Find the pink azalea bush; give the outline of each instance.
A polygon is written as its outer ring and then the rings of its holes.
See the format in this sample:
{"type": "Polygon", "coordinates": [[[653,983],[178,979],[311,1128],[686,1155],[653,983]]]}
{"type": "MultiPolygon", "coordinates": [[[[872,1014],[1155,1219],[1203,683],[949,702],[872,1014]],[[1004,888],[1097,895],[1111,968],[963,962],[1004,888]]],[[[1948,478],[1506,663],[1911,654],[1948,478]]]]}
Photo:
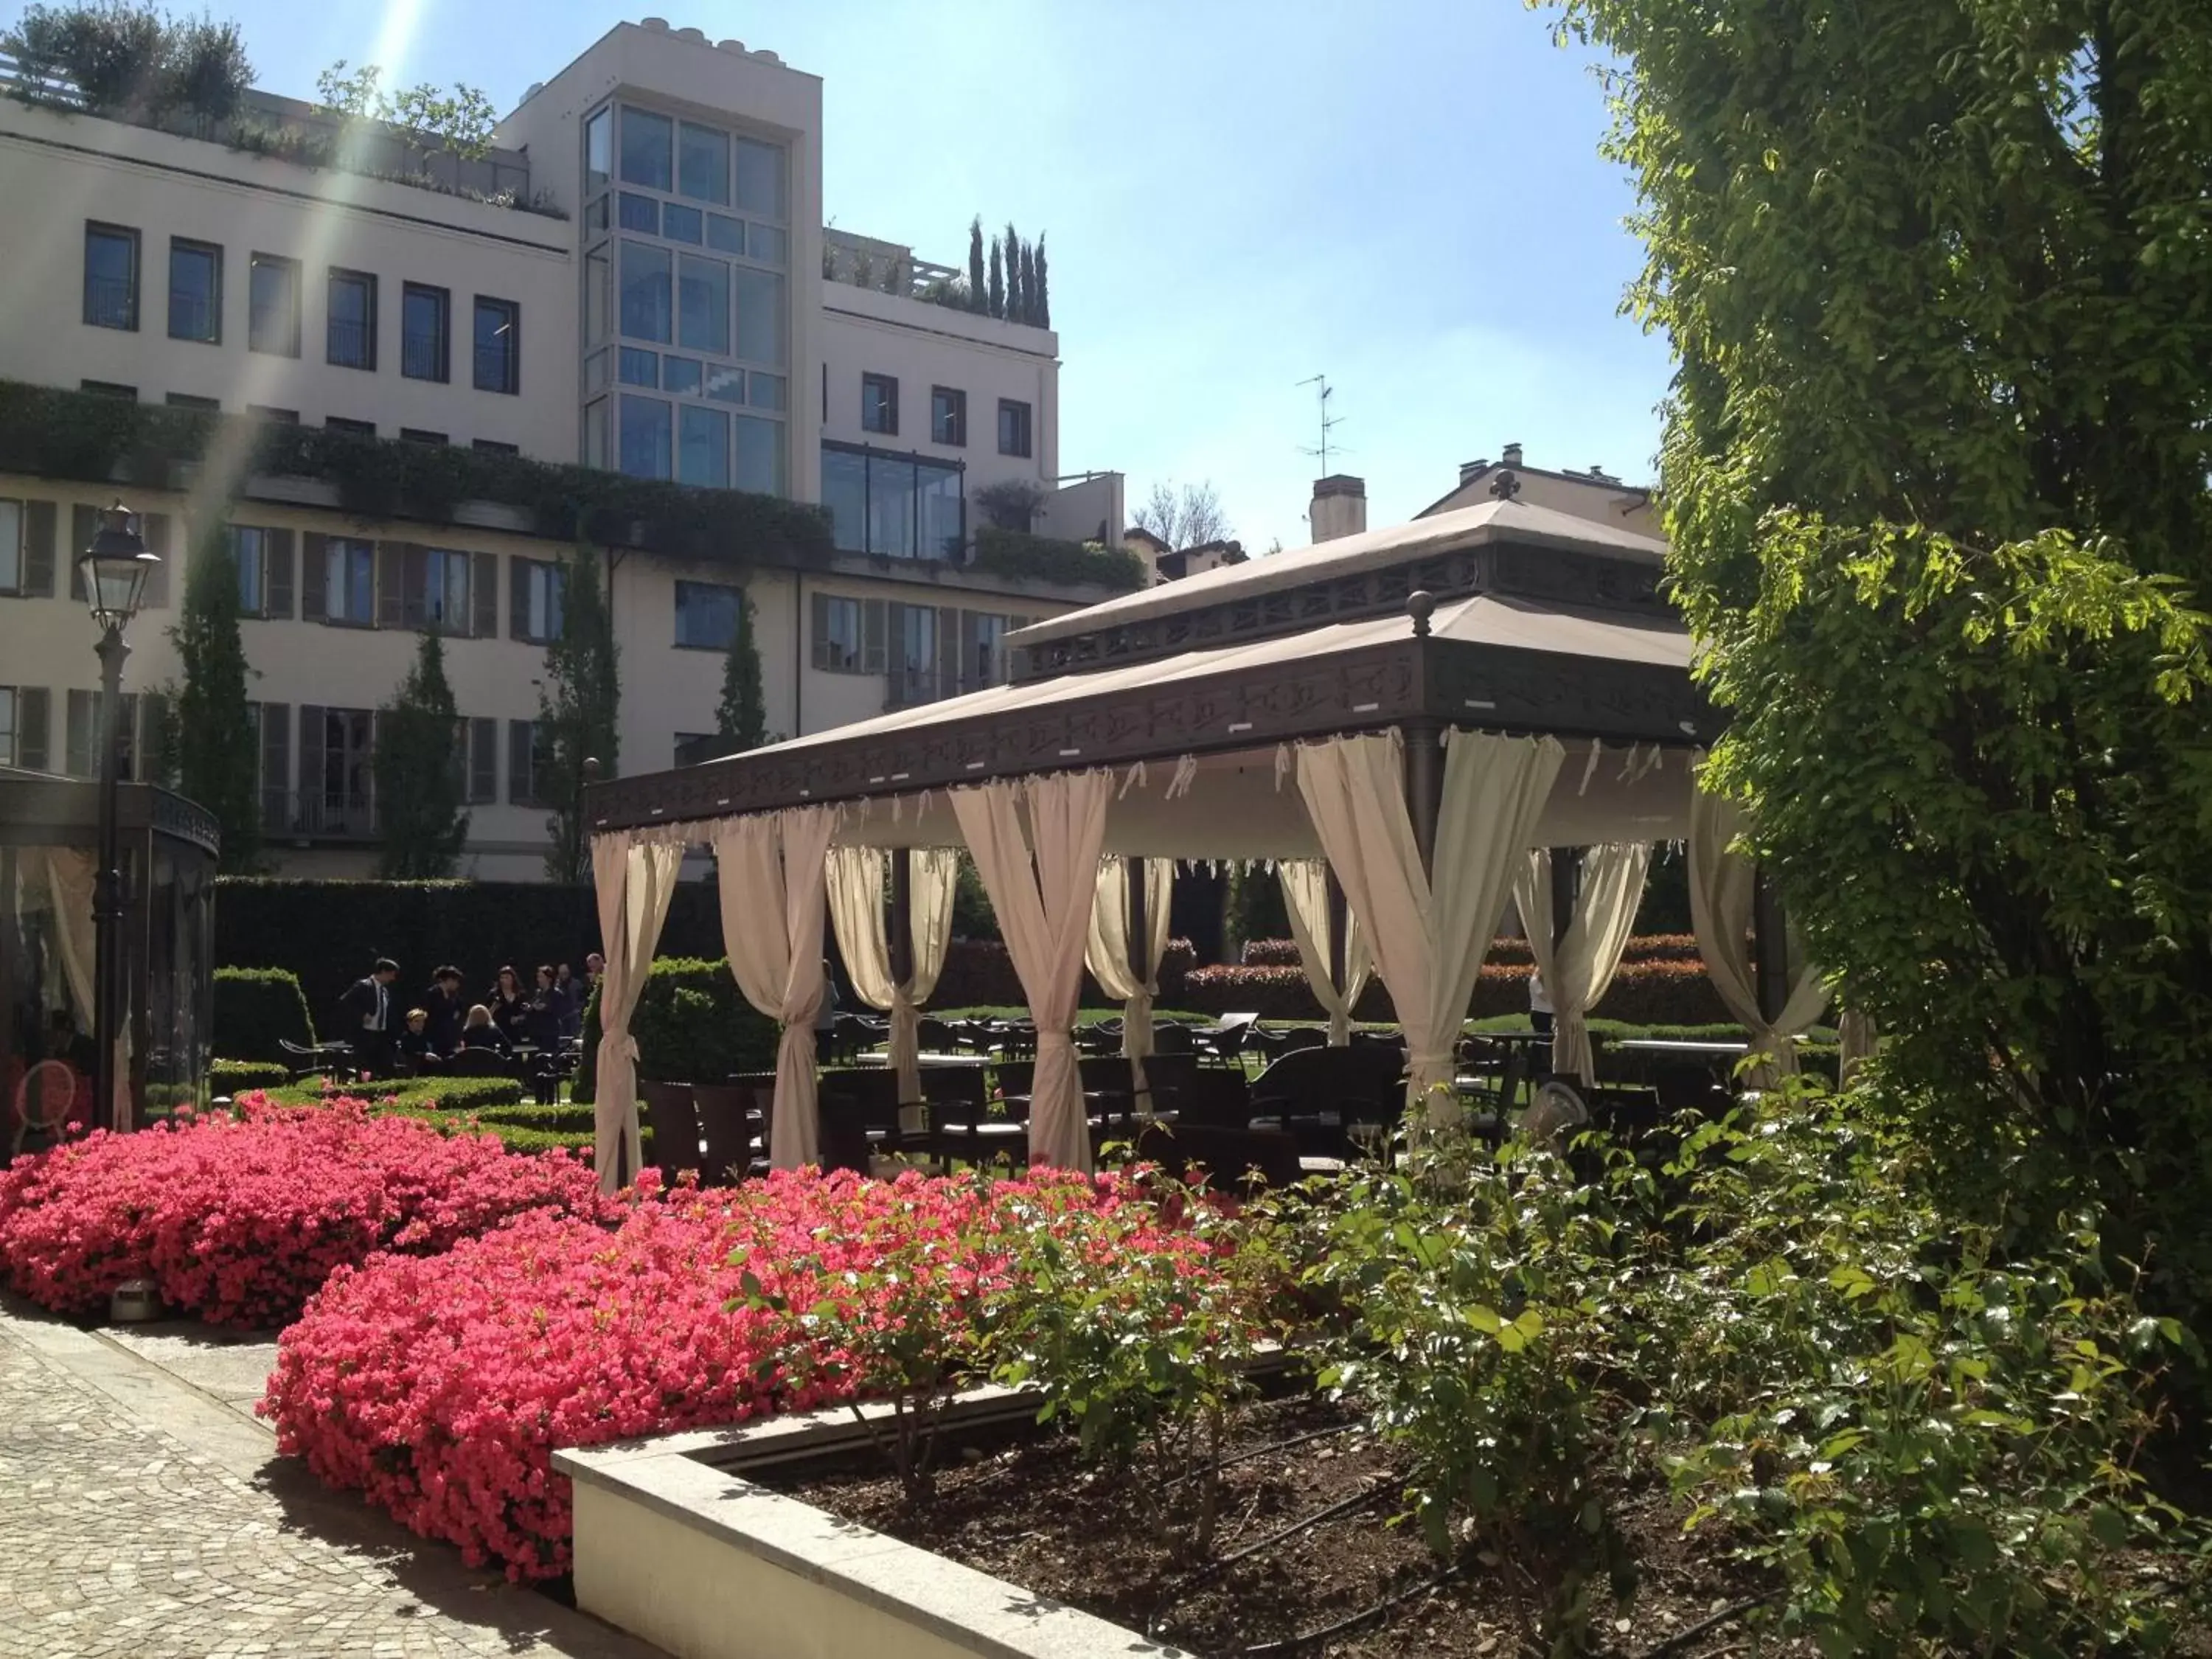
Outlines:
{"type": "Polygon", "coordinates": [[[864,1275],[893,1238],[935,1240],[945,1318],[973,1316],[978,1286],[1004,1285],[1024,1239],[1042,1227],[1080,1243],[1093,1231],[1124,1244],[1141,1233],[1148,1261],[1185,1256],[1200,1272],[1204,1249],[1157,1219],[1139,1192],[1121,1180],[1045,1173],[998,1184],[906,1175],[890,1182],[800,1171],[726,1190],[659,1192],[652,1173],[607,1223],[539,1212],[425,1260],[388,1256],[336,1273],[285,1334],[261,1412],[276,1425],[280,1446],[331,1486],[358,1489],[416,1532],[458,1544],[472,1565],[495,1560],[518,1580],[558,1576],[570,1566],[571,1493],[550,1465],[551,1451],[828,1405],[849,1395],[855,1369],[822,1354],[788,1368],[803,1310],[821,1301],[820,1287],[864,1275]]]}
{"type": "Polygon", "coordinates": [[[125,1135],[100,1133],[18,1163],[0,1176],[0,1279],[15,1291],[55,1311],[80,1315],[103,1310],[113,1288],[128,1279],[149,1279],[171,1305],[216,1324],[261,1328],[285,1324],[334,1272],[385,1250],[429,1255],[528,1212],[592,1215],[601,1202],[591,1170],[566,1154],[510,1155],[489,1136],[442,1134],[431,1124],[397,1116],[372,1117],[366,1102],[340,1097],[318,1108],[282,1108],[252,1092],[240,1097],[239,1115],[185,1119],[125,1135]]]}

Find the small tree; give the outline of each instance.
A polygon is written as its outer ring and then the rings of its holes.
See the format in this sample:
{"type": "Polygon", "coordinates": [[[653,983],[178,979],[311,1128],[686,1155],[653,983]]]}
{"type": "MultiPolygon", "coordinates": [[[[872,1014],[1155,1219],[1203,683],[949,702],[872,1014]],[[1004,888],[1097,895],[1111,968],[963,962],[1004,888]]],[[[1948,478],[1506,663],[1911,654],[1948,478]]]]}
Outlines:
{"type": "Polygon", "coordinates": [[[974,501],[988,523],[998,528],[1026,533],[1031,531],[1044,501],[1044,490],[1031,479],[1005,479],[975,490],[974,501]]]}
{"type": "Polygon", "coordinates": [[[179,621],[169,632],[178,651],[183,680],[173,705],[176,719],[172,741],[175,768],[183,793],[214,813],[222,827],[222,867],[228,872],[252,870],[259,849],[258,738],[247,695],[248,667],[240,631],[239,573],[228,526],[220,524],[204,538],[191,559],[179,621]]]}
{"type": "Polygon", "coordinates": [[[463,160],[478,160],[488,153],[497,113],[489,98],[479,89],[458,82],[449,91],[425,82],[401,91],[393,100],[387,118],[403,131],[419,169],[426,166],[430,155],[443,149],[463,160]]]}
{"type": "Polygon", "coordinates": [[[1156,483],[1147,501],[1138,508],[1133,517],[1138,526],[1156,536],[1176,551],[1227,538],[1232,531],[1211,480],[1197,484],[1182,486],[1179,491],[1171,482],[1156,483]]]}
{"type": "Polygon", "coordinates": [[[1018,321],[1022,319],[1021,242],[1013,223],[1010,221],[1006,228],[1003,239],[1006,295],[1002,315],[1007,321],[1018,321]]]}
{"type": "Polygon", "coordinates": [[[545,869],[550,880],[580,885],[589,878],[589,852],[581,799],[586,758],[597,759],[605,776],[615,775],[618,751],[619,660],[593,547],[580,542],[564,564],[563,623],[560,635],[547,647],[540,709],[542,766],[538,776],[538,798],[551,808],[545,869]]]}
{"type": "Polygon", "coordinates": [[[735,621],[726,659],[721,696],[717,713],[717,732],[740,750],[758,747],[766,738],[765,714],[761,663],[753,631],[752,610],[749,596],[742,592],[737,597],[735,621]]]}
{"type": "Polygon", "coordinates": [[[994,238],[990,246],[988,286],[988,313],[996,319],[1006,316],[1006,295],[1002,265],[1002,248],[1000,241],[994,238]]]}
{"type": "Polygon", "coordinates": [[[1041,234],[1035,249],[1034,321],[1038,327],[1051,327],[1048,289],[1048,270],[1045,237],[1041,234]]]}
{"type": "Polygon", "coordinates": [[[379,873],[390,879],[441,879],[451,876],[466,837],[469,817],[463,805],[463,759],[458,751],[460,727],[455,701],[445,672],[441,638],[433,629],[421,635],[416,660],[378,720],[374,763],[381,842],[379,873]]]}
{"type": "Polygon", "coordinates": [[[971,222],[968,262],[969,270],[968,302],[971,309],[980,313],[987,310],[988,305],[983,234],[979,214],[971,222]]]}

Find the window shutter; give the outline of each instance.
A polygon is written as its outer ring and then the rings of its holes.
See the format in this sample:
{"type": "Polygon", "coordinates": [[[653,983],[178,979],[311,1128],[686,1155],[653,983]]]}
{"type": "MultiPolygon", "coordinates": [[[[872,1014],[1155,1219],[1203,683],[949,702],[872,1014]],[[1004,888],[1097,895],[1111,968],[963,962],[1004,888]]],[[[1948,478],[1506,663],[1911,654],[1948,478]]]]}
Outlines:
{"type": "Polygon", "coordinates": [[[18,687],[15,699],[16,743],[15,765],[33,771],[46,771],[49,766],[50,693],[43,687],[18,687]]]}
{"type": "Polygon", "coordinates": [[[872,599],[863,602],[863,618],[860,670],[863,673],[881,674],[887,671],[887,653],[885,634],[885,601],[872,599]]]}
{"type": "Polygon", "coordinates": [[[471,718],[466,723],[468,741],[469,772],[466,796],[471,804],[495,804],[497,798],[497,756],[498,721],[493,718],[471,718]]]}
{"type": "Polygon", "coordinates": [[[77,556],[89,547],[98,530],[98,509],[89,504],[77,503],[72,505],[70,556],[68,560],[69,573],[69,598],[82,604],[87,600],[82,569],[77,556]]]}
{"type": "Polygon", "coordinates": [[[26,503],[23,526],[21,593],[26,597],[52,597],[55,585],[56,538],[58,514],[55,502],[32,500],[26,503]]]}
{"type": "MultiPolygon", "coordinates": [[[[377,604],[376,626],[398,629],[407,626],[405,609],[405,544],[396,542],[380,542],[375,544],[377,604]]],[[[416,607],[418,617],[420,608],[418,597],[416,607]]]]}
{"type": "Polygon", "coordinates": [[[829,600],[823,593],[817,592],[811,597],[811,663],[817,671],[833,671],[840,665],[833,662],[829,635],[829,600]]]}
{"type": "Polygon", "coordinates": [[[67,693],[65,770],[69,775],[82,778],[93,775],[96,693],[74,689],[67,693]]]}
{"type": "Polygon", "coordinates": [[[961,613],[957,608],[945,607],[939,610],[936,644],[939,696],[947,698],[959,696],[963,688],[961,682],[963,655],[961,647],[961,613]]]}
{"type": "Polygon", "coordinates": [[[509,559],[509,613],[508,636],[513,640],[527,641],[531,638],[528,611],[530,575],[536,562],[518,556],[509,559]]]}
{"type": "Polygon", "coordinates": [[[472,617],[471,634],[477,638],[496,638],[498,634],[499,556],[492,553],[477,553],[471,556],[471,586],[472,617]]]}
{"type": "MultiPolygon", "coordinates": [[[[149,759],[141,719],[143,700],[139,693],[122,692],[118,709],[116,739],[121,751],[118,762],[118,777],[128,781],[145,781],[149,775],[149,759]]],[[[102,696],[95,695],[94,706],[97,710],[102,696]]],[[[95,742],[95,760],[99,758],[95,742]]]]}
{"type": "Polygon", "coordinates": [[[301,705],[298,711],[298,749],[296,824],[311,830],[319,826],[320,809],[325,786],[325,709],[323,706],[301,705]]]}
{"type": "Polygon", "coordinates": [[[301,538],[301,615],[303,621],[323,621],[326,618],[327,536],[315,532],[303,532],[301,538]]]}
{"type": "Polygon", "coordinates": [[[534,805],[531,772],[532,721],[511,719],[508,722],[508,793],[510,804],[519,805],[534,805]]]}
{"type": "Polygon", "coordinates": [[[148,609],[167,609],[168,605],[169,574],[172,560],[170,514],[151,512],[143,514],[143,535],[147,548],[163,561],[149,570],[142,605],[148,609]]]}
{"type": "Polygon", "coordinates": [[[264,532],[263,598],[264,615],[272,619],[291,620],[294,610],[295,532],[288,529],[270,529],[264,532]]]}
{"type": "Polygon", "coordinates": [[[149,691],[139,695],[139,708],[141,738],[137,772],[139,780],[172,787],[173,783],[173,747],[167,740],[171,734],[165,730],[170,712],[170,699],[162,692],[149,691]]]}
{"type": "Polygon", "coordinates": [[[428,571],[428,550],[419,544],[398,544],[400,581],[400,625],[410,631],[419,631],[431,624],[428,571]]]}
{"type": "Polygon", "coordinates": [[[903,706],[913,700],[908,689],[909,679],[905,647],[904,616],[907,607],[902,601],[884,601],[884,630],[886,641],[884,671],[888,675],[890,686],[890,702],[895,706],[903,706]]]}
{"type": "Polygon", "coordinates": [[[285,829],[289,823],[289,810],[290,742],[289,705],[265,702],[259,706],[261,746],[260,769],[261,815],[264,828],[273,831],[285,829]]]}
{"type": "Polygon", "coordinates": [[[981,689],[990,682],[983,669],[981,631],[981,614],[963,610],[959,614],[957,676],[962,691],[981,689]]]}

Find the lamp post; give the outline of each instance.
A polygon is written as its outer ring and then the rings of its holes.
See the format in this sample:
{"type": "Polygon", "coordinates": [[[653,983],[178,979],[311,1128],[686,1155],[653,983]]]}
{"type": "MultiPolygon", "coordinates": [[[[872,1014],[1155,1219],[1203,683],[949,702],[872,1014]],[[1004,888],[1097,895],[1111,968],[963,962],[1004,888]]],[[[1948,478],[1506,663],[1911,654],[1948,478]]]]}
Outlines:
{"type": "Polygon", "coordinates": [[[130,649],[123,632],[139,611],[149,574],[161,561],[146,549],[130,514],[118,501],[101,514],[98,532],[77,560],[92,617],[102,631],[96,650],[101,670],[100,730],[100,861],[95,895],[94,1112],[116,1129],[128,1127],[116,1109],[118,1030],[124,1000],[119,925],[123,915],[123,888],[118,839],[118,731],[122,668],[130,649]]]}

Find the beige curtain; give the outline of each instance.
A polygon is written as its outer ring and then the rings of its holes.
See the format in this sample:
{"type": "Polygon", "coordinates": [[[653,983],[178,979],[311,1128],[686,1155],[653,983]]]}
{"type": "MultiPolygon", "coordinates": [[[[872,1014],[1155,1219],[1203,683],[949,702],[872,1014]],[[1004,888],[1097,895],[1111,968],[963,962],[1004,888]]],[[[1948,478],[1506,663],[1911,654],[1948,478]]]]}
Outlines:
{"type": "Polygon", "coordinates": [[[1087,1120],[1072,1036],[1112,778],[1105,772],[1059,774],[1019,782],[1002,781],[951,792],[950,799],[999,921],[1039,1036],[1029,1131],[1032,1163],[1084,1171],[1091,1167],[1087,1120]],[[1019,808],[1025,808],[1030,831],[1024,841],[1019,808]]]}
{"type": "Polygon", "coordinates": [[[1158,974],[1168,940],[1174,861],[1161,857],[1143,860],[1146,878],[1143,955],[1146,968],[1141,980],[1132,971],[1128,920],[1128,861],[1115,854],[1100,860],[1086,946],[1085,963],[1105,993],[1123,1000],[1123,1053],[1132,1062],[1133,1079],[1140,1100],[1150,1105],[1143,1061],[1153,1053],[1153,1005],[1158,994],[1158,974]]]}
{"type": "MultiPolygon", "coordinates": [[[[57,945],[69,994],[76,1009],[78,1030],[96,1042],[97,859],[94,852],[52,846],[44,849],[50,901],[57,925],[57,945]]],[[[130,1021],[127,1000],[116,1012],[117,1030],[111,1061],[112,1096],[107,1106],[106,1127],[123,1132],[131,1126],[130,1021]]]]}
{"type": "Polygon", "coordinates": [[[649,972],[684,854],[681,844],[631,845],[623,835],[595,836],[591,851],[605,967],[599,994],[601,1036],[595,1067],[595,1164],[603,1192],[616,1190],[619,1168],[635,1179],[641,1164],[641,1150],[636,1105],[636,1065],[640,1054],[629,1025],[649,972]]]}
{"type": "Polygon", "coordinates": [[[1423,871],[1405,798],[1402,738],[1395,729],[1385,735],[1334,738],[1297,751],[1297,780],[1310,819],[1351,908],[1370,930],[1378,970],[1390,990],[1408,1046],[1408,1107],[1425,1106],[1431,1121],[1449,1121],[1459,1115],[1454,1082],[1456,1042],[1480,969],[1564,755],[1555,738],[1521,739],[1452,731],[1449,735],[1431,878],[1423,871]]]}
{"type": "Polygon", "coordinates": [[[1537,967],[1555,1012],[1552,1070],[1578,1077],[1587,1085],[1595,1082],[1594,1048],[1589,1033],[1588,1015],[1608,989],[1629,940],[1645,884],[1651,849],[1647,843],[1611,843],[1590,847],[1584,854],[1581,889],[1568,929],[1555,950],[1551,924],[1552,855],[1548,848],[1531,849],[1516,881],[1515,896],[1537,967]]]}
{"type": "Polygon", "coordinates": [[[1309,984],[1328,1019],[1328,1042],[1333,1046],[1347,1046],[1355,1007],[1373,971],[1372,956],[1364,933],[1347,902],[1344,963],[1345,982],[1340,988],[1330,977],[1333,946],[1326,862],[1320,860],[1296,860],[1281,862],[1278,872],[1291,928],[1309,984]]]}
{"type": "Polygon", "coordinates": [[[890,1015],[890,1059],[898,1076],[902,1111],[916,1111],[922,1097],[918,1058],[919,1011],[933,992],[946,957],[957,879],[957,852],[950,848],[917,848],[909,854],[909,926],[913,971],[905,985],[891,978],[884,904],[889,854],[878,848],[837,847],[828,853],[827,902],[841,956],[859,998],[890,1015]]]}
{"type": "Polygon", "coordinates": [[[1828,995],[1820,971],[1811,963],[1801,963],[1778,1018],[1770,1024],[1762,1018],[1757,996],[1750,933],[1754,910],[1754,867],[1752,860],[1729,849],[1743,824],[1734,804],[1697,790],[1692,794],[1688,856],[1689,887],[1693,925],[1700,954],[1715,989],[1733,1016],[1747,1028],[1753,1062],[1748,1076],[1754,1086],[1765,1087],[1799,1069],[1795,1037],[1808,1029],[1826,1005],[1828,995]]]}
{"type": "Polygon", "coordinates": [[[818,1164],[821,1158],[815,1022],[824,994],[822,950],[826,908],[827,855],[836,819],[830,807],[811,806],[727,820],[716,827],[714,840],[724,941],[733,978],[751,1006],[781,1023],[769,1149],[772,1168],[788,1170],[818,1164]]]}

